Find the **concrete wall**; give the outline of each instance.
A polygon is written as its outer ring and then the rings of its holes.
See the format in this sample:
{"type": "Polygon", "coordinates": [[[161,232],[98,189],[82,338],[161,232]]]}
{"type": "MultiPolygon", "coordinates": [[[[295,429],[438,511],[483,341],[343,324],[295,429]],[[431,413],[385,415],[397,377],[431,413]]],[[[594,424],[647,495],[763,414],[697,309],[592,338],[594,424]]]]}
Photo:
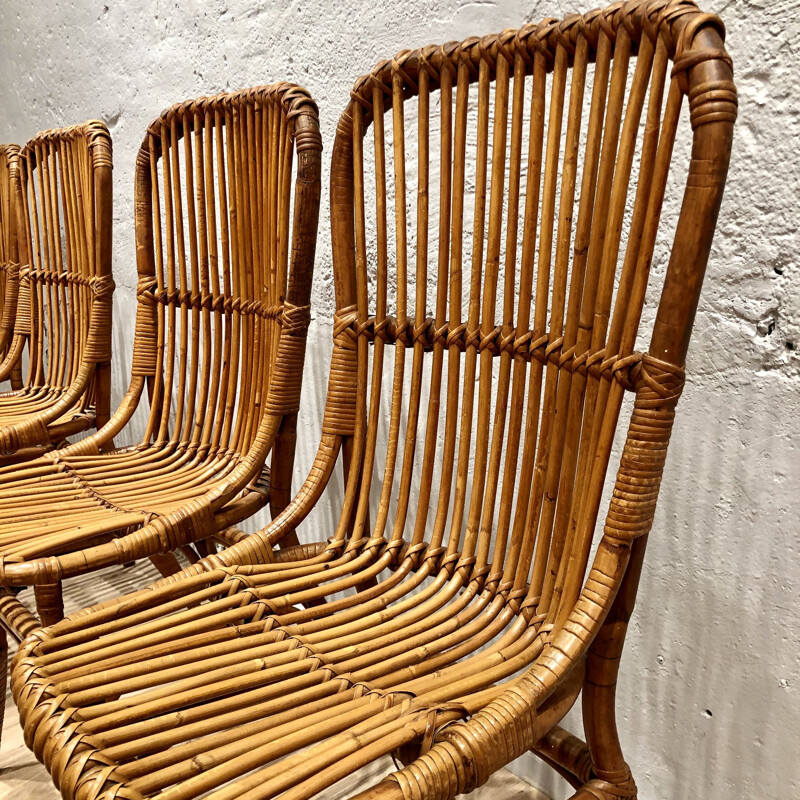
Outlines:
{"type": "MultiPolygon", "coordinates": [[[[645,799],[699,797],[711,800],[741,796],[781,799],[800,796],[800,527],[798,520],[800,464],[800,284],[797,231],[800,172],[797,156],[800,69],[797,65],[798,1],[709,0],[707,6],[725,17],[741,98],[732,170],[689,359],[689,381],[679,415],[621,679],[620,718],[624,745],[645,799]]],[[[125,389],[130,362],[135,279],[132,198],[134,156],[147,122],[168,104],[188,97],[285,78],[307,86],[319,102],[328,155],[338,117],[355,77],[398,49],[516,26],[525,21],[590,8],[586,0],[474,0],[407,0],[403,3],[356,0],[321,4],[312,0],[140,0],[136,2],[73,0],[0,1],[0,140],[21,142],[39,129],[99,116],[110,125],[115,146],[115,396],[125,389]]],[[[324,193],[298,480],[310,462],[320,425],[333,296],[327,201],[324,193]]],[[[547,782],[531,759],[523,759],[514,768],[563,797],[564,787],[547,782]]]]}

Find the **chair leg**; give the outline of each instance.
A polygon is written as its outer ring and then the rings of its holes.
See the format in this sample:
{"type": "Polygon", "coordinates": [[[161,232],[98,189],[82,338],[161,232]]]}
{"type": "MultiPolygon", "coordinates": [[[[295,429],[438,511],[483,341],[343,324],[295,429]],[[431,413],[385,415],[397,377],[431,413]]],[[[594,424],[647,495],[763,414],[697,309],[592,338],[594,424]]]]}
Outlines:
{"type": "Polygon", "coordinates": [[[198,553],[201,558],[205,558],[217,552],[213,540],[209,539],[203,539],[197,541],[194,543],[198,553]]]}
{"type": "Polygon", "coordinates": [[[579,789],[593,779],[591,757],[586,743],[556,724],[533,748],[533,752],[542,760],[552,768],[574,788],[579,789]]]}
{"type": "Polygon", "coordinates": [[[155,553],[148,558],[164,578],[169,577],[181,571],[181,565],[173,552],[167,553],[155,553]]]}
{"type": "Polygon", "coordinates": [[[64,609],[62,591],[62,584],[60,581],[52,584],[38,584],[34,586],[34,593],[38,616],[41,621],[43,627],[55,624],[63,619],[64,615],[64,609]]]}
{"type": "MultiPolygon", "coordinates": [[[[270,509],[273,520],[286,507],[292,498],[291,487],[291,481],[293,473],[297,434],[297,413],[284,415],[273,446],[270,474],[270,509]]],[[[296,531],[289,531],[279,544],[283,548],[298,545],[299,541],[296,531]]]]}
{"type": "Polygon", "coordinates": [[[587,677],[583,692],[583,707],[584,727],[592,763],[592,771],[596,777],[574,795],[575,800],[594,797],[604,800],[631,800],[637,798],[637,789],[629,767],[623,756],[617,729],[615,709],[616,682],[619,665],[619,657],[606,656],[598,652],[590,652],[587,668],[587,677]]]}
{"type": "MultiPolygon", "coordinates": [[[[110,361],[97,365],[95,381],[95,419],[96,429],[99,430],[109,421],[111,413],[111,366],[110,361]]],[[[113,449],[113,439],[104,445],[104,449],[108,450],[113,449]]]]}
{"type": "Polygon", "coordinates": [[[574,800],[588,800],[595,797],[604,800],[631,800],[637,798],[637,789],[629,767],[623,756],[616,721],[616,687],[620,662],[628,625],[634,606],[646,545],[646,535],[634,541],[629,563],[619,591],[606,620],[591,646],[588,657],[586,678],[583,691],[583,713],[584,727],[595,779],[587,784],[574,796],[574,800]]]}
{"type": "Polygon", "coordinates": [[[6,699],[8,684],[8,635],[4,627],[0,625],[0,690],[1,694],[0,699],[0,747],[2,743],[2,735],[4,720],[6,699]]]}
{"type": "Polygon", "coordinates": [[[570,796],[569,800],[622,800],[623,797],[626,800],[636,800],[636,792],[635,787],[632,794],[620,794],[621,789],[615,786],[599,780],[593,780],[581,788],[574,794],[570,796]]]}
{"type": "Polygon", "coordinates": [[[18,390],[23,388],[24,384],[22,374],[22,365],[20,361],[17,361],[10,371],[10,382],[12,390],[18,390]]]}

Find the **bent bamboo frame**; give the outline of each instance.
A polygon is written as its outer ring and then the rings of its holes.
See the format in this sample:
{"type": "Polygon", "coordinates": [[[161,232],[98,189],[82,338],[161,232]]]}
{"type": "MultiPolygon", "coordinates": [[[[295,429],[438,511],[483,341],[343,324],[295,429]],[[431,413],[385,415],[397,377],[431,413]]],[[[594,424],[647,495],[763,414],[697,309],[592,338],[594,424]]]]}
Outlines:
{"type": "Polygon", "coordinates": [[[8,236],[9,252],[14,263],[7,272],[11,305],[2,322],[2,341],[7,352],[0,366],[0,379],[12,378],[12,385],[18,383],[23,347],[28,346],[29,362],[26,377],[14,392],[0,394],[0,448],[5,464],[32,458],[72,434],[104,424],[108,417],[111,346],[111,201],[111,139],[103,122],[91,121],[83,124],[39,133],[9,162],[10,170],[8,236]],[[14,313],[13,331],[9,329],[12,309],[14,313]]]}
{"type": "Polygon", "coordinates": [[[270,502],[275,515],[288,500],[304,358],[320,190],[320,140],[316,107],[304,89],[282,83],[175,104],[150,125],[138,155],[136,172],[137,314],[131,383],[122,403],[105,427],[92,436],[22,467],[0,469],[0,583],[6,586],[35,585],[41,620],[51,623],[62,616],[61,578],[149,556],[165,575],[180,569],[172,551],[181,548],[194,561],[200,554],[186,546],[196,541],[202,554],[205,539],[270,502]],[[146,389],[151,405],[145,435],[138,446],[105,452],[130,420],[146,389]],[[264,468],[271,450],[273,471],[264,468]]]}
{"type": "Polygon", "coordinates": [[[337,310],[323,435],[313,469],[297,496],[265,530],[245,538],[234,530],[218,535],[230,547],[145,590],[85,610],[27,639],[15,664],[12,685],[29,745],[48,768],[65,798],[300,800],[310,798],[366,763],[391,752],[407,765],[359,796],[363,800],[434,800],[468,792],[513,758],[533,747],[573,783],[581,800],[636,797],[635,785],[619,748],[613,712],[617,665],[655,506],[676,406],[684,381],[683,365],[727,170],[737,100],[720,21],[685,0],[650,0],[446,45],[402,52],[357,82],[339,125],[332,157],[331,204],[337,310]],[[683,203],[647,353],[636,352],[652,256],[682,102],[687,95],[694,138],[683,203]],[[328,542],[273,552],[318,503],[341,454],[347,481],[338,524],[328,542]],[[619,414],[626,394],[634,396],[632,414],[602,535],[594,535],[619,414]],[[583,692],[586,744],[557,726],[579,693],[583,692]]]}
{"type": "MultiPolygon", "coordinates": [[[[19,283],[19,262],[16,227],[15,192],[20,148],[13,144],[0,145],[0,364],[2,364],[11,342],[16,312],[19,283]]],[[[16,369],[8,368],[7,373],[0,368],[0,373],[8,374],[11,379],[13,389],[22,388],[21,371],[18,366],[16,369]]]]}

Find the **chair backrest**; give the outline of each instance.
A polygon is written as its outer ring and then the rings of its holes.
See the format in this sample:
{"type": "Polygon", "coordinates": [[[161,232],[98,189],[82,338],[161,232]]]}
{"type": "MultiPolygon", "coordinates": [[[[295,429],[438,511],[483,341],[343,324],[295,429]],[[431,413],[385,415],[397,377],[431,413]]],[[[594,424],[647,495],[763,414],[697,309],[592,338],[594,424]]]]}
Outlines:
{"type": "Polygon", "coordinates": [[[583,582],[623,396],[634,389],[636,402],[605,532],[622,542],[649,531],[695,310],[724,186],[737,100],[721,22],[685,0],[616,3],[608,9],[465,41],[402,52],[357,82],[337,132],[332,164],[331,205],[337,306],[333,358],[324,433],[348,442],[352,465],[339,532],[348,531],[355,541],[390,539],[401,553],[464,571],[526,610],[551,621],[573,607],[583,582]],[[694,145],[668,267],[657,276],[661,286],[657,314],[643,311],[673,148],[687,94],[694,145]]]}
{"type": "Polygon", "coordinates": [[[150,387],[151,407],[145,442],[169,442],[206,454],[220,452],[246,453],[253,443],[266,407],[267,391],[277,381],[288,382],[282,412],[297,411],[307,326],[319,193],[321,143],[316,106],[307,93],[294,85],[282,83],[178,103],[162,113],[149,127],[138,156],[136,176],[136,219],[138,283],[138,307],[133,364],[134,381],[145,377],[150,387]],[[302,346],[299,363],[276,363],[279,333],[297,327],[302,346]],[[309,191],[316,200],[308,207],[309,191]]]}
{"type": "Polygon", "coordinates": [[[19,262],[16,238],[16,213],[13,206],[20,148],[14,144],[0,145],[0,357],[4,356],[11,341],[17,302],[19,262]]]}
{"type": "Polygon", "coordinates": [[[110,362],[113,281],[111,276],[112,204],[111,172],[112,168],[111,139],[105,124],[96,120],[82,124],[40,132],[27,142],[19,155],[18,203],[19,293],[14,330],[15,340],[28,339],[29,351],[28,386],[70,388],[65,401],[88,409],[95,401],[94,373],[97,364],[110,362]]]}

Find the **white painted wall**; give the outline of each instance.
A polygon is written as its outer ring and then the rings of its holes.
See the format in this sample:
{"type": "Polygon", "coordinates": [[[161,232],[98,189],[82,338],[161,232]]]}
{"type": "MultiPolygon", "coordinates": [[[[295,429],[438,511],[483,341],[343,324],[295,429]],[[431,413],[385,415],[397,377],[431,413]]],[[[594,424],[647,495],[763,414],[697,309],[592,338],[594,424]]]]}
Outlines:
{"type": "MultiPolygon", "coordinates": [[[[660,798],[800,797],[800,429],[800,284],[797,227],[800,166],[797,157],[800,68],[797,61],[798,0],[709,0],[707,7],[725,18],[741,99],[732,169],[689,358],[689,384],[682,400],[620,684],[621,736],[644,800],[660,798]]],[[[591,7],[585,0],[474,0],[409,0],[405,2],[282,0],[143,0],[133,1],[0,0],[0,140],[21,142],[40,129],[98,116],[110,125],[115,147],[115,396],[125,389],[130,362],[135,282],[132,199],[134,156],[147,123],[165,106],[184,98],[286,78],[307,86],[320,104],[323,135],[329,155],[336,122],[354,78],[397,50],[517,26],[526,21],[591,7]]],[[[320,425],[328,353],[333,292],[326,191],[323,200],[298,478],[310,462],[320,425]]],[[[514,765],[518,773],[541,780],[532,758],[514,765]]],[[[546,784],[558,797],[564,786],[546,784]]]]}

